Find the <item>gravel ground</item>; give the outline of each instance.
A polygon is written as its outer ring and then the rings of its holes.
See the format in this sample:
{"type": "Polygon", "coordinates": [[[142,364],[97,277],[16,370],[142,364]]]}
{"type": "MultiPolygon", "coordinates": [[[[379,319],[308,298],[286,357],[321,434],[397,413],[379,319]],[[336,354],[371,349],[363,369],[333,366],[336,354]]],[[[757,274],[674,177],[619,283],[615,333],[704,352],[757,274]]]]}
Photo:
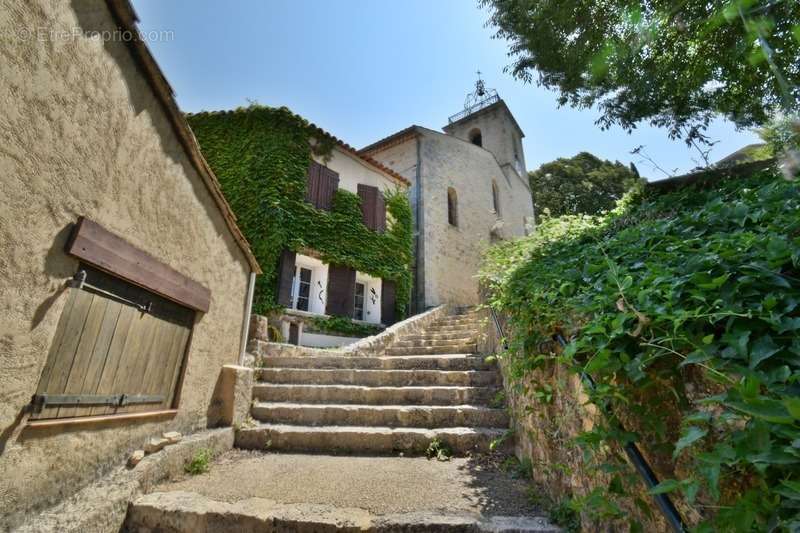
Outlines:
{"type": "Polygon", "coordinates": [[[212,465],[209,473],[185,477],[157,487],[157,491],[183,491],[199,493],[214,500],[232,502],[253,497],[268,499],[283,503],[307,503],[360,508],[379,515],[429,511],[452,514],[463,513],[479,516],[532,516],[541,514],[526,495],[528,484],[524,480],[514,479],[499,467],[503,457],[496,455],[456,458],[444,462],[422,458],[342,456],[269,453],[240,450],[234,450],[219,457],[212,465]]]}

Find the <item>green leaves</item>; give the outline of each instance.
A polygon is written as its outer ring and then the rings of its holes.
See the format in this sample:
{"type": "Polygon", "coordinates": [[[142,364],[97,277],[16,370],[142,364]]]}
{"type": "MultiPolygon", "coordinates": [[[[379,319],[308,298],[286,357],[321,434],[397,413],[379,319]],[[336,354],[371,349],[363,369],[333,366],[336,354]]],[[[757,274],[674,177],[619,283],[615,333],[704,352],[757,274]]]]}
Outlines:
{"type": "Polygon", "coordinates": [[[677,457],[682,450],[690,446],[702,438],[708,433],[707,430],[694,426],[688,426],[683,432],[680,439],[676,443],[673,457],[677,457]]]}
{"type": "MultiPolygon", "coordinates": [[[[686,480],[665,480],[653,493],[679,490],[684,498],[708,504],[723,498],[726,502],[709,508],[720,509],[710,530],[725,530],[731,524],[752,523],[757,531],[771,519],[784,526],[796,514],[796,486],[781,481],[797,481],[800,456],[800,329],[800,187],[770,174],[719,182],[706,188],[688,188],[664,195],[629,196],[616,210],[600,217],[570,216],[545,219],[530,237],[490,249],[480,276],[491,290],[493,306],[508,316],[511,345],[527,347],[518,357],[533,360],[536,347],[558,333],[573,339],[560,357],[547,360],[576,373],[587,370],[598,384],[590,400],[625,421],[626,433],[611,424],[579,435],[579,441],[592,458],[638,435],[638,444],[658,459],[653,464],[679,463],[686,480]],[[684,427],[679,436],[669,431],[673,427],[684,427]]],[[[560,432],[565,425],[556,419],[547,421],[560,432]]],[[[553,388],[553,405],[564,391],[553,388]]],[[[535,391],[545,383],[534,383],[529,390],[535,391]]]]}
{"type": "Polygon", "coordinates": [[[280,307],[275,299],[276,271],[281,250],[311,248],[319,253],[323,261],[345,265],[381,278],[396,281],[396,309],[399,317],[404,317],[411,290],[412,232],[412,213],[406,194],[399,190],[385,194],[387,212],[394,222],[382,235],[369,229],[362,223],[359,196],[341,189],[336,191],[332,211],[319,211],[305,202],[306,174],[312,153],[324,157],[329,155],[335,141],[297,115],[285,108],[273,108],[254,104],[247,107],[225,112],[204,112],[187,116],[205,157],[219,179],[224,194],[237,216],[237,223],[247,238],[263,271],[256,281],[254,312],[263,314],[280,307]],[[316,146],[310,147],[309,139],[316,139],[316,146]]]}

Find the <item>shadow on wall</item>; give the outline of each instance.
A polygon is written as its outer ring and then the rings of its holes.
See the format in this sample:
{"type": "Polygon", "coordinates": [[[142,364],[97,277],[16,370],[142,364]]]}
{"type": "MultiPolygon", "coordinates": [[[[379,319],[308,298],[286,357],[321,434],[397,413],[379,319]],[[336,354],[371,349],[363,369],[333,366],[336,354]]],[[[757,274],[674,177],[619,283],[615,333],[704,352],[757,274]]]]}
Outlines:
{"type": "MultiPolygon", "coordinates": [[[[104,39],[103,44],[106,52],[114,61],[118,69],[117,73],[123,77],[127,91],[128,101],[137,116],[146,114],[158,135],[162,153],[181,166],[182,172],[189,180],[196,197],[203,200],[200,203],[216,229],[216,233],[222,237],[232,257],[240,257],[243,253],[232,236],[223,215],[219,212],[216,203],[189,157],[184,151],[180,135],[170,118],[169,106],[158,97],[160,84],[171,100],[173,96],[172,90],[166,79],[158,80],[149,75],[143,58],[139,57],[132,44],[119,39],[104,39]]],[[[120,25],[114,18],[105,2],[94,0],[70,0],[81,31],[85,34],[109,32],[109,23],[120,25]]]]}
{"type": "Polygon", "coordinates": [[[64,251],[68,240],[76,224],[70,223],[60,230],[56,235],[51,247],[48,251],[44,259],[43,270],[46,275],[52,279],[64,279],[65,282],[57,288],[53,294],[40,303],[34,313],[31,323],[31,330],[34,330],[42,321],[51,307],[66,290],[69,280],[73,275],[76,269],[77,261],[66,255],[64,251]]]}

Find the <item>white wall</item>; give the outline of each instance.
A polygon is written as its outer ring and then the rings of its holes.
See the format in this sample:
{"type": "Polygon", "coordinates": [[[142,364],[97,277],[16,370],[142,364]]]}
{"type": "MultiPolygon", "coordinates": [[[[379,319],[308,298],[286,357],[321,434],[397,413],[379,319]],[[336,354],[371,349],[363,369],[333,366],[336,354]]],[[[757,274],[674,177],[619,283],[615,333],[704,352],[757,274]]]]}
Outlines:
{"type": "Polygon", "coordinates": [[[315,160],[333,170],[339,174],[339,188],[356,194],[358,183],[375,187],[382,191],[393,191],[399,187],[405,189],[407,186],[368,164],[360,158],[338,147],[333,148],[330,159],[326,161],[322,157],[314,156],[315,160]]]}

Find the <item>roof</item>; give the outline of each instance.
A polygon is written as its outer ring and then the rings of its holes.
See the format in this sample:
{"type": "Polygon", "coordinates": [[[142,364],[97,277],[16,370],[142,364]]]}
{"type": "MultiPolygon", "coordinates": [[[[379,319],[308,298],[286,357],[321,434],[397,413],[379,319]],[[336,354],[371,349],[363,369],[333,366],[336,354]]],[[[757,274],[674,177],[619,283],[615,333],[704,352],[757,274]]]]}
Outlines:
{"type": "Polygon", "coordinates": [[[498,108],[502,108],[506,111],[512,122],[522,137],[526,136],[503,99],[501,98],[496,102],[467,115],[454,122],[450,123],[442,128],[446,132],[454,126],[470,120],[476,116],[487,113],[498,108]]]}
{"type": "Polygon", "coordinates": [[[757,157],[759,156],[758,152],[767,147],[767,143],[752,143],[741,148],[716,162],[713,166],[723,166],[741,163],[756,160],[768,159],[768,157],[757,157]]]}
{"type": "Polygon", "coordinates": [[[123,40],[128,47],[135,62],[157,98],[192,165],[199,174],[212,198],[222,214],[227,227],[246,258],[253,272],[260,274],[262,271],[247,240],[236,223],[236,216],[224,196],[217,178],[202,155],[197,141],[175,100],[173,91],[147,46],[141,39],[136,25],[139,20],[129,0],[106,0],[107,5],[119,29],[130,34],[132,38],[123,40]]]}
{"type": "Polygon", "coordinates": [[[726,166],[705,169],[674,177],[661,180],[648,182],[646,186],[649,190],[661,193],[673,191],[685,187],[695,185],[702,187],[709,187],[722,180],[740,178],[771,168],[777,163],[775,159],[771,158],[762,160],[737,163],[726,166]]]}
{"type": "Polygon", "coordinates": [[[412,125],[395,133],[381,139],[359,150],[360,154],[372,153],[389,147],[391,145],[398,144],[408,138],[417,137],[419,125],[412,125]]]}
{"type": "Polygon", "coordinates": [[[309,123],[310,127],[316,131],[318,135],[323,136],[335,142],[337,146],[359,159],[365,162],[369,165],[381,171],[407,186],[412,185],[405,177],[366,154],[359,151],[350,145],[324,130],[315,124],[309,123]]]}

